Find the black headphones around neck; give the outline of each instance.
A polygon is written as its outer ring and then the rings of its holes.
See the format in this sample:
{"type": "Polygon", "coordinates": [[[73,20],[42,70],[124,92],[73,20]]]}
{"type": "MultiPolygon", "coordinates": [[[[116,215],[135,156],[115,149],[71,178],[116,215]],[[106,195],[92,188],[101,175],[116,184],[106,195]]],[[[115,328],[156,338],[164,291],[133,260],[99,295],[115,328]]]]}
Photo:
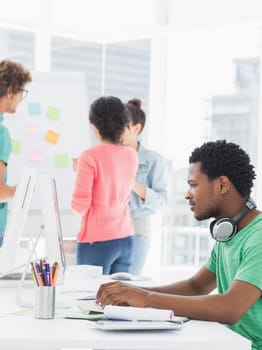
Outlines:
{"type": "Polygon", "coordinates": [[[245,216],[248,212],[256,208],[256,204],[253,200],[252,198],[248,198],[247,202],[246,202],[244,207],[232,218],[222,218],[217,220],[213,220],[210,224],[210,232],[212,237],[217,241],[222,242],[226,242],[230,240],[236,235],[237,231],[237,224],[241,218],[245,216]]]}

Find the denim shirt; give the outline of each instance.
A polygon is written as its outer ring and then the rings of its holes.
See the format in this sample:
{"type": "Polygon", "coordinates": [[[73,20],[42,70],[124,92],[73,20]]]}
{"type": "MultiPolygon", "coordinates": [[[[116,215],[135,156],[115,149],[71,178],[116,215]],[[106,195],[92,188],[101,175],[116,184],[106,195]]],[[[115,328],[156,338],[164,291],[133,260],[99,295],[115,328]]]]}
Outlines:
{"type": "Polygon", "coordinates": [[[167,198],[165,168],[164,162],[160,154],[155,151],[147,149],[140,144],[138,152],[138,157],[139,163],[135,181],[146,186],[146,196],[145,200],[141,199],[134,191],[132,191],[129,203],[131,214],[133,219],[137,219],[153,214],[165,204],[166,204],[167,198]]]}
{"type": "MultiPolygon", "coordinates": [[[[6,127],[2,124],[4,118],[0,113],[0,160],[7,164],[11,151],[12,146],[11,145],[11,141],[9,133],[6,127]]],[[[6,226],[7,218],[7,203],[0,203],[0,231],[4,231],[6,226]]],[[[6,169],[4,177],[4,181],[6,182],[7,178],[7,171],[6,169]]]]}

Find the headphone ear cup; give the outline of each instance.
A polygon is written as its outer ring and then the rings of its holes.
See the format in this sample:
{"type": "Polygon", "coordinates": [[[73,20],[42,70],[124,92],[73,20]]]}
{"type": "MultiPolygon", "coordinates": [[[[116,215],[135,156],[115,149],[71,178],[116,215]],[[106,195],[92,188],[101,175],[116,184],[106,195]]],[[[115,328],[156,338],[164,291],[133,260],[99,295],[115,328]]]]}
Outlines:
{"type": "Polygon", "coordinates": [[[233,238],[237,232],[237,224],[243,216],[244,216],[250,211],[256,208],[256,204],[253,200],[252,198],[248,198],[247,202],[246,202],[244,207],[236,214],[230,219],[231,218],[222,218],[217,220],[213,220],[210,224],[210,232],[212,237],[216,240],[220,242],[226,242],[233,238]]]}
{"type": "Polygon", "coordinates": [[[237,231],[237,225],[236,225],[228,218],[225,218],[211,222],[210,226],[212,226],[210,230],[211,232],[212,237],[216,240],[220,242],[225,242],[229,240],[234,236],[237,231]]]}
{"type": "Polygon", "coordinates": [[[213,234],[213,228],[215,224],[217,221],[218,220],[212,220],[210,223],[209,227],[210,233],[213,239],[214,238],[215,239],[214,235],[213,234]]]}

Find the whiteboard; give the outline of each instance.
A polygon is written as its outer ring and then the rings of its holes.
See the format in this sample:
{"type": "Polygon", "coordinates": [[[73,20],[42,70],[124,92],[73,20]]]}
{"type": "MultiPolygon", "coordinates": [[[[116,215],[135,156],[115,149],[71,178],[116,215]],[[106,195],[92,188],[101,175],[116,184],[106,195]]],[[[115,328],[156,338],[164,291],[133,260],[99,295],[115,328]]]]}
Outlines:
{"type": "MultiPolygon", "coordinates": [[[[30,91],[28,95],[19,105],[15,114],[5,116],[4,123],[10,131],[12,142],[12,151],[8,166],[8,184],[16,184],[19,178],[22,168],[25,166],[35,167],[39,173],[47,173],[56,179],[59,204],[60,209],[70,209],[71,197],[74,185],[75,177],[75,173],[72,167],[72,157],[78,156],[90,143],[90,130],[87,109],[87,93],[85,81],[85,77],[83,73],[53,72],[36,72],[32,74],[32,82],[25,87],[30,91]]],[[[37,186],[32,199],[31,209],[41,209],[40,196],[37,186]]]]}

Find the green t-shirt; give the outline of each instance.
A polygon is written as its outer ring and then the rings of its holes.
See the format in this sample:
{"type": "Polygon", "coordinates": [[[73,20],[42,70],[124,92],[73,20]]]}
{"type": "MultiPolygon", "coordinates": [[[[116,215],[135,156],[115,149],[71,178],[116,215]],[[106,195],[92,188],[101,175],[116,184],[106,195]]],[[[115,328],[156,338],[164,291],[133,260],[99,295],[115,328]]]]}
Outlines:
{"type": "MultiPolygon", "coordinates": [[[[248,225],[240,231],[237,234],[233,239],[227,242],[216,242],[206,266],[211,271],[216,274],[217,288],[220,294],[224,293],[230,286],[233,280],[239,280],[247,282],[262,290],[262,214],[260,214],[248,225]]],[[[260,298],[241,318],[236,324],[227,326],[252,341],[252,350],[262,350],[262,298],[260,298]]]]}
{"type": "MultiPolygon", "coordinates": [[[[0,115],[0,160],[7,164],[8,164],[9,157],[12,149],[11,140],[8,129],[2,124],[3,120],[4,119],[2,115],[0,115]]],[[[6,227],[7,217],[7,203],[0,203],[0,231],[4,231],[6,227]]],[[[4,177],[4,181],[6,182],[7,178],[7,171],[6,169],[4,177]]]]}

